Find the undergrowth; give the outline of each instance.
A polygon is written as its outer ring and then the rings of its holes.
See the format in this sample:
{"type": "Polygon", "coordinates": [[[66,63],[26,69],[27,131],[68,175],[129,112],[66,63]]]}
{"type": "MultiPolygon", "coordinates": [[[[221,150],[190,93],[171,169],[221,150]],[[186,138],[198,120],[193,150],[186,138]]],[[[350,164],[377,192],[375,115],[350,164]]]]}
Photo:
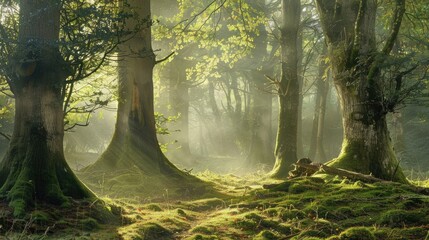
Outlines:
{"type": "Polygon", "coordinates": [[[148,196],[144,198],[107,198],[103,201],[114,212],[121,215],[121,221],[114,224],[103,222],[103,216],[89,214],[88,208],[79,210],[73,209],[57,209],[32,211],[31,218],[22,221],[19,229],[9,222],[7,208],[0,208],[0,234],[4,234],[11,239],[132,239],[150,240],[161,239],[250,239],[263,240],[282,239],[307,240],[328,239],[332,240],[355,239],[362,240],[429,239],[429,197],[415,192],[409,186],[393,183],[379,183],[371,184],[323,175],[319,175],[283,181],[277,181],[250,176],[240,177],[233,175],[219,175],[208,172],[204,172],[197,175],[220,192],[216,195],[201,194],[185,199],[181,198],[148,196]]]}

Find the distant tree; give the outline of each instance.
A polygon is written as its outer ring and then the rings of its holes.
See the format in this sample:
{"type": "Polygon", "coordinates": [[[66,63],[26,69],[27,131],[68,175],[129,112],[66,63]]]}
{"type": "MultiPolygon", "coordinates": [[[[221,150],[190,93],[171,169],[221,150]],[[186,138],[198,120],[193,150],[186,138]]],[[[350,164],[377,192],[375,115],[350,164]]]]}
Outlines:
{"type": "Polygon", "coordinates": [[[179,179],[183,180],[188,179],[188,175],[180,171],[171,163],[168,160],[162,152],[157,139],[156,132],[156,126],[154,108],[153,69],[156,63],[155,55],[152,49],[152,38],[151,29],[152,25],[151,12],[151,0],[139,0],[137,1],[131,1],[127,4],[121,4],[122,11],[133,16],[125,21],[124,24],[126,29],[139,29],[138,34],[133,35],[129,41],[120,45],[118,53],[118,75],[119,79],[118,102],[118,109],[114,135],[108,147],[99,159],[92,165],[86,169],[87,172],[125,170],[135,167],[150,175],[165,175],[175,179],[179,179]]]}
{"type": "Polygon", "coordinates": [[[342,109],[342,115],[344,131],[342,150],[339,156],[330,162],[329,165],[368,174],[384,179],[402,182],[407,182],[393,151],[386,121],[386,115],[393,111],[399,100],[398,96],[401,90],[403,77],[407,70],[403,68],[394,78],[396,83],[393,92],[393,96],[385,95],[389,91],[388,86],[383,84],[382,71],[395,43],[402,21],[405,10],[405,0],[395,0],[395,10],[392,15],[390,32],[384,41],[384,45],[379,50],[377,43],[375,29],[377,9],[385,4],[374,0],[351,0],[343,1],[317,0],[319,14],[329,51],[334,83],[338,93],[342,109]]]}
{"type": "Polygon", "coordinates": [[[298,121],[299,93],[298,61],[299,59],[297,47],[298,47],[298,35],[300,23],[301,9],[301,4],[299,0],[282,0],[282,14],[283,20],[281,26],[282,71],[282,75],[278,85],[279,107],[279,114],[275,153],[276,161],[273,169],[271,173],[272,177],[280,178],[288,176],[288,171],[292,169],[292,164],[297,161],[297,141],[298,121]]]}
{"type": "MultiPolygon", "coordinates": [[[[312,133],[310,141],[310,146],[309,150],[308,157],[314,161],[325,162],[327,159],[325,152],[324,146],[323,141],[324,143],[323,135],[324,137],[325,119],[325,114],[327,105],[327,101],[329,89],[328,67],[325,61],[325,56],[321,55],[322,59],[320,61],[319,66],[319,70],[315,85],[316,85],[316,90],[314,116],[313,120],[312,133]]],[[[323,51],[326,55],[326,46],[323,51]]]]}
{"type": "MultiPolygon", "coordinates": [[[[249,116],[248,127],[245,131],[250,133],[248,152],[245,164],[246,168],[253,169],[264,167],[271,169],[274,163],[274,145],[272,129],[273,101],[272,87],[267,80],[265,75],[272,75],[275,69],[274,62],[279,59],[275,55],[278,49],[273,45],[277,45],[270,37],[265,24],[258,24],[256,33],[251,33],[254,44],[254,48],[249,54],[248,60],[245,62],[248,69],[252,69],[244,76],[248,79],[250,91],[249,95],[250,99],[250,112],[249,116]]],[[[255,19],[257,14],[261,15],[267,20],[269,19],[273,9],[277,9],[268,4],[263,0],[249,2],[249,5],[258,12],[252,14],[255,19]]]]}
{"type": "MultiPolygon", "coordinates": [[[[267,43],[259,40],[264,46],[258,43],[258,51],[254,43],[255,38],[263,39],[267,37],[261,30],[265,31],[266,18],[259,5],[264,1],[210,1],[183,0],[174,11],[175,17],[159,16],[160,23],[155,34],[158,43],[163,41],[163,46],[169,45],[176,54],[171,62],[164,65],[166,69],[173,68],[176,83],[178,72],[186,73],[186,82],[181,81],[180,85],[172,85],[170,93],[175,101],[170,102],[172,110],[179,105],[186,106],[187,104],[181,99],[189,90],[189,108],[181,108],[190,110],[192,115],[196,113],[199,118],[204,119],[203,128],[208,129],[216,128],[216,132],[208,130],[204,136],[211,144],[207,144],[210,153],[218,155],[247,155],[250,149],[256,153],[259,147],[264,148],[256,140],[253,148],[249,147],[252,138],[257,135],[266,134],[259,123],[254,124],[253,120],[260,121],[251,115],[252,105],[257,104],[264,105],[258,99],[252,103],[253,92],[258,95],[262,93],[261,89],[265,79],[260,70],[261,62],[258,57],[246,58],[256,51],[262,52],[267,43]],[[249,132],[247,126],[254,125],[260,127],[255,134],[249,132]],[[253,79],[259,79],[256,85],[253,79]],[[180,61],[187,64],[176,64],[180,61]],[[178,95],[176,90],[181,90],[178,95]],[[254,77],[255,73],[259,76],[254,77]]],[[[186,118],[187,113],[182,113],[177,122],[183,127],[186,127],[180,123],[182,117],[186,118]]],[[[182,141],[186,146],[186,140],[177,136],[178,144],[182,141]]],[[[254,111],[256,117],[262,117],[254,111]]],[[[271,99],[270,94],[266,94],[267,98],[271,99]]],[[[258,111],[267,110],[260,107],[258,111]]]]}

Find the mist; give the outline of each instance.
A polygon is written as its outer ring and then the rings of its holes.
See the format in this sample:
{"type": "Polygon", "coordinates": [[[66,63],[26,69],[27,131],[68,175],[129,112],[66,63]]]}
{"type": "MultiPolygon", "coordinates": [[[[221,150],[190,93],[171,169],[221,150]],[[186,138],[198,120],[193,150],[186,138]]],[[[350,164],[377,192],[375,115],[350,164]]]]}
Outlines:
{"type": "Polygon", "coordinates": [[[0,4],[0,236],[6,239],[135,239],[153,240],[176,239],[198,240],[225,239],[290,239],[294,240],[347,239],[428,239],[429,211],[429,140],[428,80],[429,62],[429,9],[425,1],[325,0],[132,0],[128,1],[82,0],[42,0],[38,1],[7,1],[0,4]]]}

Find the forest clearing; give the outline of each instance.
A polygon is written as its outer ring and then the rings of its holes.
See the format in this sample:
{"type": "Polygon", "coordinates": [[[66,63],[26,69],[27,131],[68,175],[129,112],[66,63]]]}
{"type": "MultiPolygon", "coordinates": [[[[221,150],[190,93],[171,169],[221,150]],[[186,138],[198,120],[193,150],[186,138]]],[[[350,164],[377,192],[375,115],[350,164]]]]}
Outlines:
{"type": "MultiPolygon", "coordinates": [[[[365,183],[322,174],[310,177],[301,177],[285,181],[276,181],[264,179],[264,174],[240,177],[231,174],[219,175],[207,171],[196,175],[218,190],[207,192],[200,188],[198,192],[186,191],[177,186],[181,191],[173,192],[159,186],[151,186],[152,180],[139,182],[140,186],[133,186],[137,191],[132,195],[122,198],[101,198],[116,216],[110,223],[106,223],[106,216],[97,211],[97,207],[91,203],[78,207],[56,208],[50,207],[32,211],[29,221],[15,222],[7,217],[11,210],[5,206],[2,211],[2,227],[5,239],[175,239],[255,239],[262,240],[285,239],[305,239],[309,240],[328,239],[332,240],[343,239],[369,240],[374,239],[428,239],[429,196],[418,193],[410,186],[393,183],[365,183]],[[159,189],[163,193],[142,194],[145,190],[153,193],[154,189],[159,189]]],[[[131,185],[137,184],[135,176],[122,179],[131,185]]],[[[422,186],[428,182],[417,182],[422,186]]]]}
{"type": "Polygon", "coordinates": [[[122,239],[126,240],[203,239],[381,240],[429,240],[429,97],[429,5],[426,0],[62,0],[21,0],[17,1],[0,1],[0,171],[0,239],[122,239]]]}

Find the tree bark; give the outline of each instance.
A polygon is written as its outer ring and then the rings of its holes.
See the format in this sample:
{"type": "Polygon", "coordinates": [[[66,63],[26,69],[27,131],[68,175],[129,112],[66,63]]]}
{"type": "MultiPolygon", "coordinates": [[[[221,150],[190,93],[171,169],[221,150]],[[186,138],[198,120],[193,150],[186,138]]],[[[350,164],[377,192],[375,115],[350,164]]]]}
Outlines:
{"type": "Polygon", "coordinates": [[[376,48],[375,27],[377,5],[375,0],[352,0],[342,1],[318,0],[317,3],[322,25],[327,42],[331,61],[334,82],[341,106],[344,132],[342,150],[339,156],[330,162],[329,166],[341,168],[375,176],[382,179],[407,182],[393,151],[386,121],[386,114],[390,111],[386,105],[381,76],[381,66],[384,60],[389,54],[393,46],[394,40],[396,38],[405,8],[405,1],[401,0],[396,1],[397,6],[393,21],[390,37],[386,40],[384,48],[380,51],[376,48]]]}
{"type": "Polygon", "coordinates": [[[275,165],[270,176],[277,178],[288,177],[288,171],[292,169],[292,164],[296,162],[297,158],[297,139],[299,96],[298,58],[297,44],[300,20],[301,6],[299,0],[282,0],[282,7],[283,22],[281,28],[282,68],[282,74],[278,92],[279,96],[279,122],[277,135],[275,152],[276,160],[275,165]]]}
{"type": "Polygon", "coordinates": [[[12,78],[10,86],[15,96],[15,113],[14,130],[8,150],[0,166],[0,195],[7,198],[14,210],[14,215],[21,218],[29,207],[34,206],[35,202],[43,202],[61,205],[68,201],[67,196],[78,199],[95,197],[76,177],[66,162],[64,157],[63,142],[64,133],[63,124],[62,96],[61,91],[66,79],[65,68],[65,63],[56,44],[59,38],[60,15],[61,1],[43,0],[38,1],[22,0],[20,4],[20,22],[18,38],[19,42],[17,51],[14,56],[11,67],[16,73],[12,78]]]}
{"type": "MultiPolygon", "coordinates": [[[[146,174],[151,175],[165,175],[173,178],[182,179],[187,179],[188,175],[180,171],[171,163],[168,160],[162,152],[157,139],[154,112],[153,73],[153,69],[155,65],[155,56],[152,50],[151,41],[151,21],[150,0],[135,0],[127,2],[127,6],[123,6],[125,12],[134,12],[138,14],[138,19],[145,20],[145,26],[130,40],[123,44],[119,48],[119,61],[118,65],[119,87],[119,97],[117,121],[114,136],[108,148],[96,163],[88,167],[85,171],[90,172],[100,171],[100,172],[130,169],[136,167],[146,174]]],[[[138,24],[134,18],[126,20],[127,28],[132,30],[138,24]]]]}

